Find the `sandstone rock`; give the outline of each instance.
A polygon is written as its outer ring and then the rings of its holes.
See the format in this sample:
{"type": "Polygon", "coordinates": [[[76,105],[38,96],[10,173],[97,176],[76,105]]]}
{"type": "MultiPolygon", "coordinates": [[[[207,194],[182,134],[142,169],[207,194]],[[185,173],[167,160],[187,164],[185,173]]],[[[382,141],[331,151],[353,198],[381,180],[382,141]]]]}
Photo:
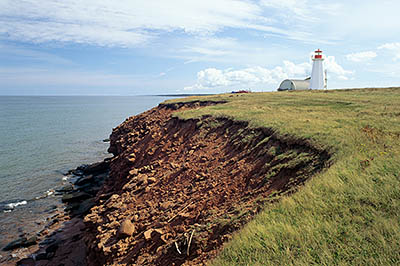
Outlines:
{"type": "Polygon", "coordinates": [[[80,186],[82,186],[86,184],[93,183],[94,181],[93,175],[86,175],[88,176],[83,176],[78,179],[75,183],[75,185],[80,186]]]}
{"type": "Polygon", "coordinates": [[[46,253],[52,253],[56,252],[57,248],[58,250],[59,244],[60,243],[54,243],[50,245],[45,249],[46,253]]]}
{"type": "Polygon", "coordinates": [[[135,184],[133,183],[128,183],[124,185],[122,189],[125,191],[129,191],[133,189],[135,186],[135,184]]]}
{"type": "Polygon", "coordinates": [[[158,239],[161,239],[161,237],[163,234],[164,233],[162,229],[150,229],[144,232],[144,236],[146,240],[147,241],[151,240],[154,241],[158,239]]]}
{"type": "Polygon", "coordinates": [[[54,257],[54,256],[56,252],[59,247],[59,243],[54,243],[52,244],[45,249],[46,255],[46,259],[50,259],[50,258],[54,257]]]}
{"type": "Polygon", "coordinates": [[[127,220],[124,220],[120,226],[120,227],[117,234],[118,238],[123,238],[131,236],[135,233],[136,230],[134,225],[129,219],[125,219],[127,220]]]}
{"type": "Polygon", "coordinates": [[[82,202],[77,209],[72,211],[72,215],[77,216],[81,216],[88,213],[91,208],[95,205],[95,200],[91,198],[82,202]]]}
{"type": "Polygon", "coordinates": [[[179,168],[179,165],[171,162],[170,165],[171,167],[177,169],[175,168],[179,168]]]}
{"type": "Polygon", "coordinates": [[[32,258],[26,258],[19,260],[16,265],[19,266],[35,266],[36,264],[34,259],[32,258]]]}
{"type": "Polygon", "coordinates": [[[3,249],[3,251],[7,251],[22,247],[28,247],[36,244],[37,242],[37,238],[38,237],[34,236],[29,238],[23,237],[21,238],[13,241],[6,245],[3,249]]]}
{"type": "Polygon", "coordinates": [[[86,175],[98,173],[104,172],[108,170],[109,169],[110,161],[110,160],[105,159],[104,161],[92,164],[85,167],[83,167],[83,174],[86,175]]]}
{"type": "Polygon", "coordinates": [[[206,157],[202,157],[200,160],[200,162],[204,163],[207,162],[208,159],[206,157]]]}
{"type": "Polygon", "coordinates": [[[160,204],[160,206],[162,210],[166,210],[174,206],[175,206],[175,204],[169,201],[165,202],[164,202],[160,204]]]}
{"type": "Polygon", "coordinates": [[[73,202],[81,201],[92,197],[93,196],[89,194],[84,192],[75,192],[73,193],[64,195],[62,198],[62,202],[66,203],[73,202]]]}
{"type": "Polygon", "coordinates": [[[37,254],[35,258],[37,261],[42,260],[46,260],[47,258],[47,254],[43,252],[44,253],[41,253],[37,254]]]}
{"type": "Polygon", "coordinates": [[[153,231],[153,229],[150,229],[144,232],[145,241],[146,240],[147,241],[151,240],[151,235],[153,231]]]}
{"type": "Polygon", "coordinates": [[[151,184],[156,182],[157,181],[156,178],[152,177],[151,177],[147,179],[148,183],[151,184]]]}
{"type": "Polygon", "coordinates": [[[138,169],[134,169],[130,171],[129,170],[129,175],[135,175],[133,176],[138,175],[138,171],[139,173],[138,169]]]}
{"type": "Polygon", "coordinates": [[[70,192],[74,190],[74,188],[72,184],[70,183],[69,183],[64,186],[58,189],[56,189],[56,192],[64,193],[66,192],[70,192]]]}
{"type": "Polygon", "coordinates": [[[147,185],[148,181],[148,179],[147,175],[143,174],[140,174],[138,177],[138,183],[140,183],[144,185],[147,185]]]}

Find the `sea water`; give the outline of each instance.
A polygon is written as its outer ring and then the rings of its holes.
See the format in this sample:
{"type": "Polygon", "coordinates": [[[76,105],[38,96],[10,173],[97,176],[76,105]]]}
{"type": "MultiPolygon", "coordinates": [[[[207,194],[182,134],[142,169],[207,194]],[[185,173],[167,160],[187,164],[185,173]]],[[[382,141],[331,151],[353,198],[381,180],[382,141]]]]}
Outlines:
{"type": "Polygon", "coordinates": [[[10,241],[24,234],[32,234],[46,223],[46,219],[53,208],[61,205],[60,197],[54,194],[54,190],[63,185],[66,181],[63,174],[70,170],[82,164],[97,162],[111,155],[106,152],[109,144],[103,141],[109,137],[113,127],[117,126],[128,117],[142,112],[155,106],[168,98],[156,96],[132,96],[128,97],[112,96],[59,96],[55,97],[47,96],[0,96],[0,249],[10,241]]]}

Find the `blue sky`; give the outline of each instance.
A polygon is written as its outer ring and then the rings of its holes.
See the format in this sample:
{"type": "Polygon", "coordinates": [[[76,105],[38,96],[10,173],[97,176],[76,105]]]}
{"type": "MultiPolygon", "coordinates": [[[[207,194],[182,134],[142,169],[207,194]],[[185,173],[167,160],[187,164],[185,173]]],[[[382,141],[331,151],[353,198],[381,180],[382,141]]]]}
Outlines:
{"type": "Polygon", "coordinates": [[[328,71],[328,87],[336,88],[400,86],[400,20],[398,16],[400,1],[380,0],[317,1],[313,0],[142,0],[85,0],[0,0],[0,95],[129,95],[187,93],[217,93],[248,88],[254,91],[274,91],[284,78],[304,78],[310,75],[311,69],[310,55],[317,48],[323,50],[326,57],[324,64],[328,71]]]}

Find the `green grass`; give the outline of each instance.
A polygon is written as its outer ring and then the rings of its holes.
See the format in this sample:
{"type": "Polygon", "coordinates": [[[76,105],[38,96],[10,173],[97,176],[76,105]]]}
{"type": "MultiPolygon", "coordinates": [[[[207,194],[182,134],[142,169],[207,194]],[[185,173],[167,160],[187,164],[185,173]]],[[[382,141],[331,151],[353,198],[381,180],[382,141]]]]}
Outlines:
{"type": "Polygon", "coordinates": [[[258,93],[235,95],[228,94],[203,97],[192,97],[174,101],[213,100],[224,100],[228,103],[176,113],[180,118],[185,119],[211,115],[217,117],[228,117],[234,120],[249,121],[251,127],[270,127],[281,137],[295,136],[300,139],[309,139],[316,147],[328,150],[333,154],[333,163],[331,167],[313,177],[305,186],[296,193],[266,207],[256,218],[239,231],[211,264],[216,265],[306,265],[314,264],[323,265],[400,265],[400,88],[347,90],[258,93]]]}

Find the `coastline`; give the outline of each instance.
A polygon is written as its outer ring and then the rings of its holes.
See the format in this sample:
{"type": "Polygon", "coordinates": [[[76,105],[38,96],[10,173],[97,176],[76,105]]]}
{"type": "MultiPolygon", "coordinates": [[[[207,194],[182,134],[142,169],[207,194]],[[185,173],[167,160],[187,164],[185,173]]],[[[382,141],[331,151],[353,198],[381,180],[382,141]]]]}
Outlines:
{"type": "Polygon", "coordinates": [[[292,193],[310,177],[324,168],[329,162],[330,154],[313,146],[307,142],[292,138],[282,139],[266,128],[252,129],[246,123],[208,117],[183,121],[171,115],[176,111],[218,104],[223,102],[197,102],[164,104],[130,118],[113,130],[109,150],[114,156],[109,162],[110,178],[102,177],[104,184],[91,183],[87,180],[97,180],[91,175],[82,175],[82,169],[77,168],[75,173],[82,176],[76,181],[89,190],[96,186],[95,197],[90,199],[81,191],[74,191],[77,201],[70,200],[71,196],[66,196],[65,201],[70,204],[70,213],[77,211],[78,215],[64,223],[62,227],[46,239],[52,239],[29,257],[20,261],[18,265],[51,265],[58,262],[67,265],[85,265],[148,264],[201,265],[215,257],[225,242],[231,238],[233,233],[254,217],[265,205],[277,201],[283,196],[292,193]],[[269,152],[278,149],[291,156],[279,159],[269,152]],[[279,171],[271,172],[269,164],[281,166],[279,171]],[[269,180],[258,179],[265,174],[270,174],[269,180]],[[301,154],[303,159],[296,161],[294,154],[301,154]],[[78,247],[79,252],[73,250],[78,247]]]}
{"type": "MultiPolygon", "coordinates": [[[[3,119],[4,123],[0,131],[2,137],[0,144],[4,149],[0,161],[1,168],[0,209],[0,250],[17,238],[30,238],[34,236],[55,219],[61,219],[64,209],[58,189],[68,182],[68,178],[65,173],[83,163],[91,163],[99,161],[110,155],[107,151],[109,143],[102,141],[110,135],[112,128],[124,121],[128,114],[137,114],[155,106],[169,98],[156,96],[124,97],[33,97],[1,97],[2,106],[9,112],[3,119]],[[27,204],[14,205],[27,202],[27,204]]],[[[6,260],[12,256],[20,257],[27,252],[24,248],[8,252],[0,251],[0,261],[6,260]]]]}
{"type": "Polygon", "coordinates": [[[84,265],[86,256],[86,247],[81,237],[84,229],[83,218],[94,204],[94,199],[102,184],[108,177],[110,157],[103,160],[103,161],[91,164],[85,164],[67,172],[64,177],[69,177],[70,182],[54,191],[59,195],[63,195],[61,199],[64,209],[55,209],[53,214],[47,218],[47,222],[40,231],[33,235],[21,237],[11,242],[2,249],[9,251],[10,257],[1,258],[0,262],[4,265],[49,265],[58,264],[62,262],[66,265],[84,265]],[[72,259],[65,259],[72,256],[72,259]],[[61,252],[57,252],[58,248],[61,252]],[[21,259],[18,258],[25,257],[21,259]]]}

